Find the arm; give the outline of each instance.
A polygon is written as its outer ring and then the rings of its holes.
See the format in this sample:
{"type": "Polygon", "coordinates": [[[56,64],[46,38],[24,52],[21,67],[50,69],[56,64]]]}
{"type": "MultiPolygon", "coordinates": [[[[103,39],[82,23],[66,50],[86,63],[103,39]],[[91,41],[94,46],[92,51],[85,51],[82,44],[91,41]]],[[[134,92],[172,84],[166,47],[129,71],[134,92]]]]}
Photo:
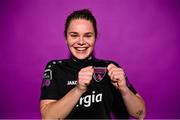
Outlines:
{"type": "Polygon", "coordinates": [[[123,99],[128,111],[130,115],[138,119],[143,119],[145,117],[146,111],[145,104],[143,98],[138,94],[135,95],[128,87],[126,88],[122,91],[120,91],[122,94],[123,99]]]}
{"type": "Polygon", "coordinates": [[[72,110],[78,101],[81,96],[87,89],[87,87],[92,79],[93,70],[92,67],[88,67],[81,69],[78,75],[78,82],[76,87],[75,87],[67,93],[64,97],[59,100],[41,100],[40,103],[40,108],[41,114],[43,119],[52,118],[66,118],[72,110]]]}
{"type": "Polygon", "coordinates": [[[135,95],[131,90],[127,87],[126,82],[124,71],[120,68],[115,66],[114,64],[110,64],[110,66],[109,64],[107,68],[108,70],[108,75],[110,76],[112,83],[122,95],[124,102],[128,111],[130,115],[138,119],[143,119],[145,117],[146,111],[145,104],[142,97],[138,94],[135,95]]]}
{"type": "Polygon", "coordinates": [[[76,87],[74,88],[65,95],[62,99],[58,100],[41,100],[40,103],[40,108],[42,116],[42,118],[46,119],[49,118],[64,118],[69,114],[76,104],[83,93],[83,92],[76,87]],[[72,99],[73,97],[73,101],[72,99]]]}

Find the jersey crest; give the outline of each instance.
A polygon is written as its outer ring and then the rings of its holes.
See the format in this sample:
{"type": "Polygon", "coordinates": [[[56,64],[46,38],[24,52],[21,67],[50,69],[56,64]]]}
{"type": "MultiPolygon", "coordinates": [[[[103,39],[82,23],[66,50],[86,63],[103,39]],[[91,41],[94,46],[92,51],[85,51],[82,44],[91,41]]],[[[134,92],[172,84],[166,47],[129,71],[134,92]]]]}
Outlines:
{"type": "Polygon", "coordinates": [[[106,67],[94,67],[94,72],[93,77],[96,82],[100,82],[104,77],[106,73],[107,70],[106,67]]]}

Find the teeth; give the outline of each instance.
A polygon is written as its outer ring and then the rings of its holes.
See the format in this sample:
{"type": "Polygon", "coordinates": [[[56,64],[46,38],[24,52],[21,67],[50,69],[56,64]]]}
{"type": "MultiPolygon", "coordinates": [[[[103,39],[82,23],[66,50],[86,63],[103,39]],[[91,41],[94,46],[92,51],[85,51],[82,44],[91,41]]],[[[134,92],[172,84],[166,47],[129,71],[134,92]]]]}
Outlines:
{"type": "Polygon", "coordinates": [[[85,48],[78,48],[80,47],[76,48],[77,50],[82,51],[87,49],[85,48]]]}

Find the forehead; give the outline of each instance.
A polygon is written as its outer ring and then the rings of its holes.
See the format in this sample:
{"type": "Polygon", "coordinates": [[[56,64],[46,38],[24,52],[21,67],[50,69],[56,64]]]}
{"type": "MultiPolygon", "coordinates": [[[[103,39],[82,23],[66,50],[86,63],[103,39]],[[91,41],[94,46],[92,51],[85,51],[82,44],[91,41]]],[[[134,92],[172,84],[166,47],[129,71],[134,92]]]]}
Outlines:
{"type": "Polygon", "coordinates": [[[72,32],[94,32],[93,26],[91,22],[91,21],[83,19],[73,19],[70,23],[69,28],[68,26],[68,31],[70,32],[74,31],[72,32]]]}

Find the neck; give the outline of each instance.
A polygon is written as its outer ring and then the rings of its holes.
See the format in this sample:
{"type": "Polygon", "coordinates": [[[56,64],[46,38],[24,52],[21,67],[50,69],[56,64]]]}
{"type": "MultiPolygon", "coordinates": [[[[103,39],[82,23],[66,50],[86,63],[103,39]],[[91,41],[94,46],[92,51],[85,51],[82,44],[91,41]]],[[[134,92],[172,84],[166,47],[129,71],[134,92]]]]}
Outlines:
{"type": "Polygon", "coordinates": [[[72,60],[78,62],[84,62],[88,61],[92,59],[92,56],[90,56],[86,58],[81,60],[74,57],[72,57],[72,60]]]}

